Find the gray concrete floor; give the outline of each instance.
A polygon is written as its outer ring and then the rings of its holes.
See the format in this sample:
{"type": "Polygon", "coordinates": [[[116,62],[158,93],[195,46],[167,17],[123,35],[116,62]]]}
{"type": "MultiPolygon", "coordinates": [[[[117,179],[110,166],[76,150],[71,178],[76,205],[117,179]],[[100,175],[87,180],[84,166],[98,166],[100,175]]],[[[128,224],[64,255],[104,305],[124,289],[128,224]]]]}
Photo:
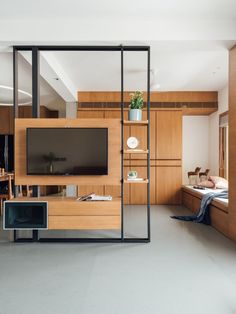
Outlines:
{"type": "MultiPolygon", "coordinates": [[[[209,226],[172,220],[168,216],[174,213],[184,214],[189,212],[182,207],[160,206],[152,206],[152,242],[148,244],[18,244],[6,242],[8,233],[1,231],[0,254],[0,314],[145,314],[236,314],[236,245],[209,226]]],[[[127,220],[126,229],[129,236],[142,235],[143,231],[141,225],[145,218],[143,206],[131,206],[126,209],[127,220]]],[[[102,235],[114,235],[110,232],[102,235]]]]}

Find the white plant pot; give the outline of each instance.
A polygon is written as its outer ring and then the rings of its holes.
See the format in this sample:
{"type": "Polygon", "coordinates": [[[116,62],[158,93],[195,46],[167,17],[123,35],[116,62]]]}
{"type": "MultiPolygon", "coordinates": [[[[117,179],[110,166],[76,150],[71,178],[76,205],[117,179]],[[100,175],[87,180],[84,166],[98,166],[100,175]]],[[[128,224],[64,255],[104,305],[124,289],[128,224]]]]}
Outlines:
{"type": "Polygon", "coordinates": [[[129,120],[132,121],[141,121],[142,119],[142,110],[140,109],[130,109],[129,112],[129,120]]]}

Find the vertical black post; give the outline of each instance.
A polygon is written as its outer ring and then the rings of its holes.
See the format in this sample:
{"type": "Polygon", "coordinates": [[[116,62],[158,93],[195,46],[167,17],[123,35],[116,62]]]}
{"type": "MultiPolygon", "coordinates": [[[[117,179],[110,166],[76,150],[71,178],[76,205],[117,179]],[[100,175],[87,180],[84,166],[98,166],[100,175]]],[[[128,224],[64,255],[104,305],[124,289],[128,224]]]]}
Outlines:
{"type": "MultiPolygon", "coordinates": [[[[13,123],[14,135],[15,135],[15,118],[18,118],[18,52],[16,48],[14,46],[13,48],[13,101],[14,105],[13,114],[13,123]]],[[[18,186],[15,185],[15,179],[14,182],[14,197],[17,197],[18,195],[18,186]]],[[[15,229],[13,232],[14,240],[15,243],[17,239],[17,232],[15,229]]],[[[14,136],[14,140],[15,140],[15,136],[14,136]]],[[[14,162],[15,165],[15,160],[14,162]]],[[[15,157],[13,158],[15,159],[15,157]]]]}
{"type": "Polygon", "coordinates": [[[35,118],[40,118],[40,103],[39,94],[40,96],[39,89],[39,52],[37,47],[33,47],[32,50],[32,117],[35,118]]]}
{"type": "Polygon", "coordinates": [[[124,119],[124,52],[122,44],[121,47],[121,239],[123,242],[124,238],[124,164],[123,166],[124,160],[123,162],[124,158],[124,138],[123,140],[124,134],[124,123],[123,125],[124,119]]]}
{"type": "Polygon", "coordinates": [[[17,118],[18,118],[18,52],[16,48],[14,46],[13,49],[13,92],[14,110],[14,119],[17,118]]]}
{"type": "Polygon", "coordinates": [[[148,48],[147,57],[147,117],[148,121],[147,130],[147,145],[148,149],[147,168],[147,176],[148,180],[147,189],[147,236],[149,241],[151,240],[150,223],[150,47],[148,48]]]}
{"type": "MultiPolygon", "coordinates": [[[[32,50],[32,117],[35,118],[40,118],[40,111],[39,82],[39,51],[37,47],[33,47],[32,50]]],[[[33,197],[39,197],[40,195],[40,187],[38,186],[33,186],[33,197]]],[[[38,241],[38,230],[33,230],[32,233],[32,237],[33,241],[38,241]]]]}
{"type": "MultiPolygon", "coordinates": [[[[13,114],[13,127],[14,131],[13,134],[15,134],[15,119],[18,118],[19,114],[18,103],[18,51],[14,46],[13,48],[13,101],[14,105],[13,114]]],[[[17,197],[18,195],[18,185],[17,187],[14,183],[14,196],[17,197]]],[[[14,138],[15,140],[15,135],[14,138]]],[[[15,160],[14,163],[15,165],[15,160]]]]}

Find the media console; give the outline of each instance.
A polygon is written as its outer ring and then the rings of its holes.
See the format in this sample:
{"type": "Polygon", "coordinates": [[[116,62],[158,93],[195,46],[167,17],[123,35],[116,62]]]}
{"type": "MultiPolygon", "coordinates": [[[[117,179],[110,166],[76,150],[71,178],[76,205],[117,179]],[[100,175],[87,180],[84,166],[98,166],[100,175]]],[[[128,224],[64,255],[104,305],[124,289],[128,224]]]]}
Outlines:
{"type": "Polygon", "coordinates": [[[4,229],[32,229],[36,230],[40,229],[57,230],[106,229],[121,229],[121,198],[117,198],[110,201],[77,201],[76,198],[70,197],[17,197],[5,203],[4,214],[4,229]],[[15,219],[16,225],[9,223],[9,214],[13,217],[18,215],[19,220],[15,219]],[[45,204],[47,204],[47,212],[45,209],[45,204]],[[21,227],[20,224],[25,222],[21,227]]]}

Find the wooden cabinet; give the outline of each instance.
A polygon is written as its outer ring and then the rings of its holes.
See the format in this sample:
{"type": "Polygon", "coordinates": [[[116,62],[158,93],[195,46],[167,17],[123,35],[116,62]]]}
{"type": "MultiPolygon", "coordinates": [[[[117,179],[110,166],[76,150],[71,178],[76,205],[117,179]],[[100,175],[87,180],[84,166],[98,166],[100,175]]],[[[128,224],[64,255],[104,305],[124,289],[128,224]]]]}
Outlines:
{"type": "Polygon", "coordinates": [[[157,166],[156,169],[156,204],[181,204],[181,192],[182,172],[182,168],[178,166],[157,166]]]}
{"type": "MultiPolygon", "coordinates": [[[[151,109],[150,114],[150,154],[151,164],[150,173],[151,177],[150,184],[150,196],[151,204],[181,204],[182,168],[182,110],[170,109],[163,110],[163,109],[156,110],[151,109]]],[[[146,204],[147,199],[146,184],[134,184],[124,183],[124,200],[125,204],[146,204]]],[[[131,164],[126,164],[124,178],[126,178],[128,170],[137,170],[139,177],[147,177],[147,154],[124,154],[124,161],[131,164]]],[[[147,149],[147,126],[133,125],[124,127],[124,149],[128,148],[126,143],[129,136],[136,136],[140,142],[138,149],[147,149]]],[[[78,110],[78,118],[120,118],[120,110],[106,108],[97,110],[92,108],[89,110],[78,110]]],[[[120,195],[120,186],[104,186],[103,193],[115,196],[120,195]]],[[[128,110],[124,110],[124,118],[128,120],[128,110]]],[[[143,109],[143,120],[147,119],[147,112],[143,109]]],[[[87,186],[83,191],[89,193],[87,186]]],[[[99,188],[96,193],[102,192],[99,188]]]]}
{"type": "Polygon", "coordinates": [[[182,159],[182,111],[172,110],[168,111],[157,111],[156,114],[156,159],[182,159]]]}
{"type": "Polygon", "coordinates": [[[155,143],[156,153],[156,204],[181,204],[182,169],[182,110],[168,110],[164,111],[156,111],[156,141],[155,143]]]}

